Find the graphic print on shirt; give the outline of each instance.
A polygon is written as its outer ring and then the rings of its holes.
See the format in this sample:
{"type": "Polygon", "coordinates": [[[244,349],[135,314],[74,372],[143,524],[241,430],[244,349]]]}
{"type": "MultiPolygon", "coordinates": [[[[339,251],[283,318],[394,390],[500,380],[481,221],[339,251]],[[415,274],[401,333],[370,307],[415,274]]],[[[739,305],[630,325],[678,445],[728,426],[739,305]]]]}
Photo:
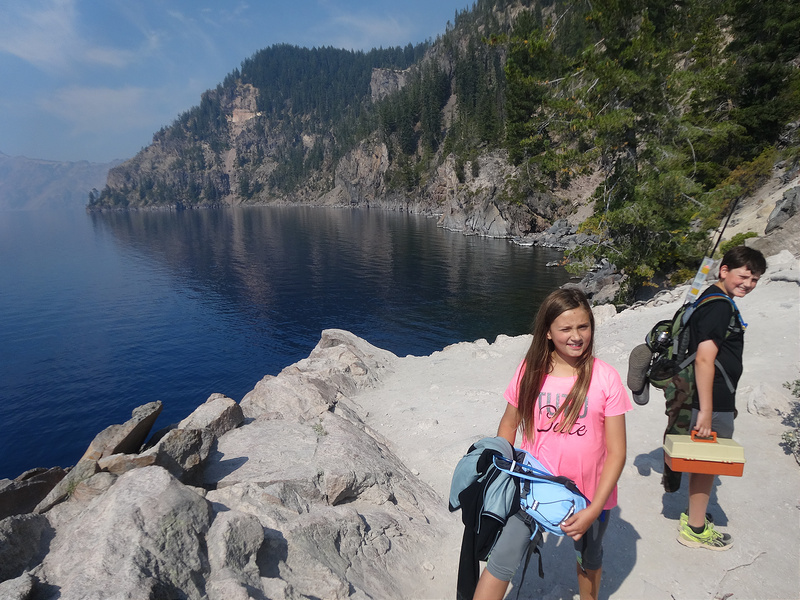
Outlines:
{"type": "MultiPolygon", "coordinates": [[[[566,401],[568,394],[545,392],[541,391],[539,395],[538,402],[538,414],[540,418],[536,420],[536,431],[541,432],[551,431],[553,428],[557,431],[561,424],[553,419],[562,401],[566,401]]],[[[572,435],[584,436],[587,432],[586,426],[580,422],[588,413],[588,397],[583,401],[583,409],[575,423],[567,434],[572,435]]]]}

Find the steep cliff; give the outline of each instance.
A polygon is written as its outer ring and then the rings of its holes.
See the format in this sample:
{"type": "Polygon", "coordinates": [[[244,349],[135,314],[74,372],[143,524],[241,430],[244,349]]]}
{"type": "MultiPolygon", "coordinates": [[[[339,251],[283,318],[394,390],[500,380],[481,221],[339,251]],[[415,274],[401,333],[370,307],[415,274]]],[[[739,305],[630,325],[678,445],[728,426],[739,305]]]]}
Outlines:
{"type": "Polygon", "coordinates": [[[569,212],[568,202],[552,192],[517,193],[519,174],[504,152],[491,144],[467,154],[442,142],[451,134],[455,140],[468,125],[476,81],[470,73],[472,60],[491,60],[494,85],[501,85],[503,49],[481,45],[481,36],[498,27],[508,28],[521,3],[515,2],[515,10],[493,10],[496,20],[491,24],[465,11],[461,25],[431,46],[415,50],[420,57],[402,69],[396,56],[377,53],[365,63],[360,54],[334,56],[341,61],[325,72],[332,55],[326,49],[307,51],[283,46],[261,51],[215,89],[205,92],[200,104],[154,135],[152,144],[109,173],[107,185],[88,207],[92,210],[162,207],[183,208],[251,204],[300,203],[347,207],[376,207],[442,216],[441,226],[467,233],[503,237],[516,237],[540,231],[569,212]],[[321,77],[337,79],[360,69],[364,72],[355,81],[344,109],[337,113],[328,97],[333,82],[322,82],[324,100],[316,100],[317,80],[302,78],[313,66],[323,70],[321,77]],[[297,61],[304,66],[296,76],[284,79],[284,72],[297,61]],[[472,79],[470,92],[458,80],[472,79]]]}

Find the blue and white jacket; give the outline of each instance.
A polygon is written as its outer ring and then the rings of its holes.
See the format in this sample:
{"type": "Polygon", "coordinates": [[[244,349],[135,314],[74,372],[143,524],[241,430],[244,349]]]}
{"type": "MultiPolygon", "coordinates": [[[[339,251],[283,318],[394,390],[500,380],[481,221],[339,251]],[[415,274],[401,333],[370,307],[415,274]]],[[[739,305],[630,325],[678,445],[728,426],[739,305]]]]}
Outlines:
{"type": "Polygon", "coordinates": [[[449,507],[451,512],[461,509],[465,528],[462,541],[457,584],[457,598],[467,600],[473,597],[479,574],[479,561],[487,559],[508,518],[520,509],[519,479],[496,467],[492,458],[497,455],[513,460],[514,447],[503,437],[482,438],[470,447],[466,455],[461,458],[455,469],[451,484],[449,507]]]}

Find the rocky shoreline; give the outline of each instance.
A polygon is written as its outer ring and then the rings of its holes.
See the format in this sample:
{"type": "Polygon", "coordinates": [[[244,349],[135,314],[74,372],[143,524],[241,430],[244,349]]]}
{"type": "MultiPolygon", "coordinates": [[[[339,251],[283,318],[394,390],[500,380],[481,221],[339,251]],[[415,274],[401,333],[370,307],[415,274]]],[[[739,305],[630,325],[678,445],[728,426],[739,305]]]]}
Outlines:
{"type": "Polygon", "coordinates": [[[128,422],[110,427],[97,435],[78,464],[68,470],[37,470],[0,483],[0,597],[7,600],[142,598],[156,599],[321,598],[419,597],[436,565],[416,563],[416,547],[436,543],[447,513],[436,494],[403,465],[377,434],[364,424],[349,399],[357,390],[377,384],[398,358],[342,330],[326,330],[309,357],[258,383],[240,403],[216,393],[182,422],[150,436],[150,429],[162,407],[158,401],[137,408],[128,422]]]}

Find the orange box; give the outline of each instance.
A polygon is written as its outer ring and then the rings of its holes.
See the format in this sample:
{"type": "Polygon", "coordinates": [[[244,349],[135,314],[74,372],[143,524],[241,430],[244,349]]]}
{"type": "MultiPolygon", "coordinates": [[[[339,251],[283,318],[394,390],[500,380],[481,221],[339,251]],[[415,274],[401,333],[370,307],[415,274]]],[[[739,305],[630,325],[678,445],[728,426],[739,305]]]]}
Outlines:
{"type": "Polygon", "coordinates": [[[663,446],[665,462],[673,471],[695,473],[736,476],[742,476],[745,460],[743,447],[731,439],[717,438],[716,433],[712,431],[712,437],[708,439],[697,437],[693,431],[691,436],[671,434],[666,436],[663,446]]]}

